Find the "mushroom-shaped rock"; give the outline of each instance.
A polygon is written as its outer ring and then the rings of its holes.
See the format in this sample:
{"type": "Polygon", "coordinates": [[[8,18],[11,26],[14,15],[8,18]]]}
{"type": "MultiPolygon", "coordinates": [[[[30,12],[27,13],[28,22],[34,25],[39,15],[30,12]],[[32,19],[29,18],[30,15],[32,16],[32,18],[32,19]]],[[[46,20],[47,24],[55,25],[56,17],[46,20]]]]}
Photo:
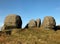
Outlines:
{"type": "Polygon", "coordinates": [[[55,28],[56,24],[56,22],[54,18],[55,17],[50,16],[46,16],[43,21],[42,24],[43,27],[46,28],[51,28],[51,29],[55,28]]]}
{"type": "Polygon", "coordinates": [[[5,20],[4,25],[5,29],[16,28],[21,28],[22,26],[22,21],[20,16],[19,15],[11,14],[9,15],[5,18],[5,20]]]}
{"type": "Polygon", "coordinates": [[[28,23],[28,28],[31,28],[36,27],[36,21],[32,19],[33,20],[29,20],[31,21],[28,23]]]}
{"type": "Polygon", "coordinates": [[[39,18],[40,19],[36,19],[37,27],[40,27],[41,23],[41,19],[39,18]]]}

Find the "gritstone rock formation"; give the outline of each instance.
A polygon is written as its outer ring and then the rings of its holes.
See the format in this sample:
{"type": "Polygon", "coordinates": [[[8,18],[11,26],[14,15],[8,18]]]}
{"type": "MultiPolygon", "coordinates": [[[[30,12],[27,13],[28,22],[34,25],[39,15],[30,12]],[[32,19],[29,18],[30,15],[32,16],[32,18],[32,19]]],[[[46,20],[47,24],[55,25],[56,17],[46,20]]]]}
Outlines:
{"type": "Polygon", "coordinates": [[[41,24],[41,19],[39,18],[40,19],[36,19],[36,21],[32,19],[32,21],[31,19],[29,23],[27,23],[27,25],[23,28],[31,28],[38,27],[39,28],[41,24]]]}
{"type": "Polygon", "coordinates": [[[55,17],[50,16],[46,16],[43,21],[42,24],[43,27],[46,28],[53,28],[51,29],[55,28],[56,24],[56,22],[54,18],[55,17]]]}
{"type": "Polygon", "coordinates": [[[28,23],[28,28],[31,28],[36,27],[36,21],[32,19],[33,20],[29,20],[31,21],[28,23]]]}
{"type": "Polygon", "coordinates": [[[41,19],[36,19],[37,28],[38,27],[40,27],[41,23],[41,19]]]}
{"type": "Polygon", "coordinates": [[[5,19],[4,26],[5,29],[17,28],[21,28],[22,26],[22,21],[20,16],[19,15],[11,14],[12,15],[8,15],[5,19]]]}

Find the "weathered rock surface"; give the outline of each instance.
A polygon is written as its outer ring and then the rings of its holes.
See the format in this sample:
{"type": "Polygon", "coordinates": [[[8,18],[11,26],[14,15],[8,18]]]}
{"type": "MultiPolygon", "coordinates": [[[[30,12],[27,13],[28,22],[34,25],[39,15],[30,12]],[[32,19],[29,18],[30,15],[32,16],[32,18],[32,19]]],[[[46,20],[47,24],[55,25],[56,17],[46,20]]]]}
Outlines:
{"type": "Polygon", "coordinates": [[[8,15],[5,19],[4,26],[5,29],[16,28],[21,28],[22,26],[22,21],[20,16],[19,15],[11,14],[12,15],[8,15]]]}
{"type": "Polygon", "coordinates": [[[28,24],[27,22],[27,25],[23,28],[32,28],[36,27],[37,28],[38,27],[39,28],[41,24],[41,19],[40,18],[35,20],[34,19],[30,20],[28,24]]]}
{"type": "Polygon", "coordinates": [[[40,27],[41,23],[41,19],[36,19],[37,28],[38,27],[40,27]]]}
{"type": "Polygon", "coordinates": [[[46,16],[43,21],[42,24],[43,27],[46,28],[55,28],[56,24],[56,22],[54,18],[55,17],[50,16],[46,16]]]}
{"type": "Polygon", "coordinates": [[[28,28],[32,28],[36,27],[36,21],[32,19],[33,20],[29,20],[31,21],[28,23],[28,28]]]}

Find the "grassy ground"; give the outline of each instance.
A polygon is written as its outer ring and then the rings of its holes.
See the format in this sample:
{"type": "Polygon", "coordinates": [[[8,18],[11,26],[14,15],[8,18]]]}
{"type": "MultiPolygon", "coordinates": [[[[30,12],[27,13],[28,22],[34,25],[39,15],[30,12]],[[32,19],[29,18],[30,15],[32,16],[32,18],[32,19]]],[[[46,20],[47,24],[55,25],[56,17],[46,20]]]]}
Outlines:
{"type": "Polygon", "coordinates": [[[12,34],[13,35],[4,35],[0,36],[0,44],[60,44],[60,30],[55,31],[53,30],[49,30],[38,28],[34,28],[32,29],[28,29],[17,31],[16,30],[14,34],[14,30],[12,34]]]}

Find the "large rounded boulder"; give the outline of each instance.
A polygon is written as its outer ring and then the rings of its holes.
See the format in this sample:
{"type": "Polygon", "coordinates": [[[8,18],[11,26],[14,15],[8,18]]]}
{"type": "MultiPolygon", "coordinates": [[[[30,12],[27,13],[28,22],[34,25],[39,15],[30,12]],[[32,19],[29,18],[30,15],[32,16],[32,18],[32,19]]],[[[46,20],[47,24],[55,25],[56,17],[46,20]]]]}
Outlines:
{"type": "Polygon", "coordinates": [[[36,19],[37,27],[40,27],[41,23],[41,19],[39,18],[40,19],[36,19]]]}
{"type": "Polygon", "coordinates": [[[31,21],[28,23],[28,28],[32,28],[36,27],[36,21],[32,19],[33,20],[29,20],[31,21]]]}
{"type": "Polygon", "coordinates": [[[22,28],[22,21],[20,16],[19,15],[11,14],[12,15],[8,15],[5,19],[4,25],[5,29],[16,28],[22,28]]]}
{"type": "Polygon", "coordinates": [[[56,24],[56,22],[54,18],[55,17],[50,16],[46,16],[43,21],[42,24],[43,27],[46,28],[51,28],[51,29],[55,28],[56,24]]]}

